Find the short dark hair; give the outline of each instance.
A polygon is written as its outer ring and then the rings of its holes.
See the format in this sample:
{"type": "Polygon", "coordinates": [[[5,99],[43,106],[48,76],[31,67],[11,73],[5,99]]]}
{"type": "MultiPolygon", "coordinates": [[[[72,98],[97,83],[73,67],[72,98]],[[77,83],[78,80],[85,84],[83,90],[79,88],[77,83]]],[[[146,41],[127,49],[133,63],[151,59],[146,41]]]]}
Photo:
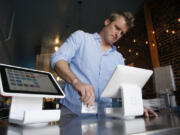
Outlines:
{"type": "Polygon", "coordinates": [[[109,18],[110,22],[113,22],[116,18],[120,17],[124,17],[125,20],[127,25],[129,28],[129,29],[133,27],[134,27],[134,19],[135,21],[134,17],[131,12],[127,11],[121,12],[123,11],[116,11],[114,12],[113,12],[109,15],[108,20],[109,18]]]}

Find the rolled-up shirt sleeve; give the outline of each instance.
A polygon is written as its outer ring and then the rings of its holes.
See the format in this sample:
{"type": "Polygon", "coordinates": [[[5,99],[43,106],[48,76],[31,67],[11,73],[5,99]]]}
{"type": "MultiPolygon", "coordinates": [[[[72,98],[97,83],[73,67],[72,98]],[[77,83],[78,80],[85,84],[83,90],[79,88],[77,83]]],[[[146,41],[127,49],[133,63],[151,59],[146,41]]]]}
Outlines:
{"type": "Polygon", "coordinates": [[[64,60],[68,62],[69,63],[70,63],[72,58],[74,57],[80,46],[83,39],[83,31],[79,31],[81,30],[77,31],[71,34],[58,50],[54,53],[53,54],[51,57],[51,66],[54,70],[54,67],[56,63],[57,62],[61,60],[64,60]]]}

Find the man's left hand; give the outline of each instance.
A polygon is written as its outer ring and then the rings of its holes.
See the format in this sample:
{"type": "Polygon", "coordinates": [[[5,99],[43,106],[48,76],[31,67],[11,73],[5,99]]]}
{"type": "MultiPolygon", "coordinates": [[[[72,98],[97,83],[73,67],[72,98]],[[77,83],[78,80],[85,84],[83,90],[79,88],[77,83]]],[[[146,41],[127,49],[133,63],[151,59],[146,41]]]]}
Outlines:
{"type": "Polygon", "coordinates": [[[155,117],[158,117],[157,113],[156,113],[152,110],[145,107],[144,108],[144,113],[145,117],[149,117],[150,113],[151,114],[155,117]]]}

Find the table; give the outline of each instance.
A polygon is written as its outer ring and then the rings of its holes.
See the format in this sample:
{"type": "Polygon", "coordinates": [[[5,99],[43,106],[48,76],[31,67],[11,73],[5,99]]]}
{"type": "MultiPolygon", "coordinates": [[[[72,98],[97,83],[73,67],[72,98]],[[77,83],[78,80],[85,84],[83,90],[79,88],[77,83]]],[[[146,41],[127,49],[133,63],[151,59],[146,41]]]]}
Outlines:
{"type": "Polygon", "coordinates": [[[180,114],[176,113],[162,113],[161,115],[160,113],[158,118],[154,118],[146,119],[144,117],[140,117],[133,119],[125,120],[117,118],[107,117],[102,117],[98,118],[95,116],[81,117],[77,117],[72,120],[64,125],[60,126],[60,124],[58,123],[54,125],[44,124],[39,124],[35,126],[21,126],[9,124],[7,120],[4,120],[0,121],[0,135],[125,135],[130,134],[137,135],[135,134],[144,135],[161,135],[159,134],[168,135],[180,135],[180,114]]]}

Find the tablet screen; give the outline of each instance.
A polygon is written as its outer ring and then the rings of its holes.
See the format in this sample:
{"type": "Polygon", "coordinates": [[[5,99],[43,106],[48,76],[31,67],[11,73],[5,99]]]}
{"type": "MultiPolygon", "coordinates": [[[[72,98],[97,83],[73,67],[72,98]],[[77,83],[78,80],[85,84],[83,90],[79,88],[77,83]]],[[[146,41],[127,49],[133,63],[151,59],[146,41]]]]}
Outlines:
{"type": "Polygon", "coordinates": [[[5,69],[8,80],[8,82],[10,90],[30,91],[37,92],[48,92],[57,93],[57,91],[55,87],[53,85],[48,76],[48,75],[41,74],[24,71],[22,71],[11,69],[5,69]]]}
{"type": "Polygon", "coordinates": [[[34,70],[21,68],[4,66],[0,65],[1,67],[1,76],[3,81],[2,82],[4,91],[9,92],[23,93],[40,94],[46,94],[59,95],[63,95],[63,92],[62,94],[61,90],[51,75],[47,72],[42,72],[34,70]]]}

